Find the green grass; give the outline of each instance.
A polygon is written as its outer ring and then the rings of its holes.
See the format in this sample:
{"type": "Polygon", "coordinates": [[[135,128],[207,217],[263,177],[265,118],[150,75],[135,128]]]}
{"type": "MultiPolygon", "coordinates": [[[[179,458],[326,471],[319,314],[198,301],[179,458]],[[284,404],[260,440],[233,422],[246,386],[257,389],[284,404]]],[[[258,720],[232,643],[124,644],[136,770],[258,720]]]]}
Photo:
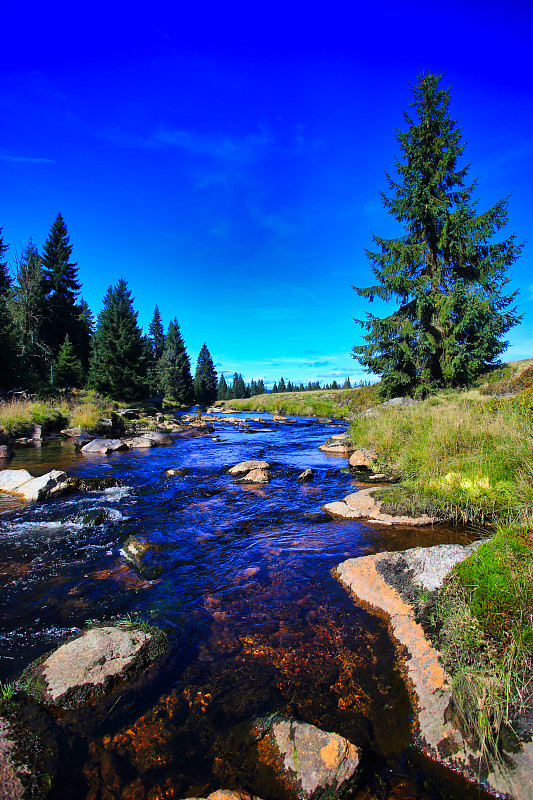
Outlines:
{"type": "Polygon", "coordinates": [[[224,401],[224,406],[240,411],[251,411],[275,413],[290,416],[304,416],[325,417],[337,419],[349,419],[364,410],[380,402],[374,386],[365,386],[354,389],[324,390],[257,395],[251,398],[224,401]]]}
{"type": "MultiPolygon", "coordinates": [[[[533,672],[533,442],[533,388],[528,387],[513,398],[482,401],[479,391],[442,393],[408,409],[380,408],[375,416],[355,419],[350,426],[353,445],[375,450],[382,467],[385,463],[402,477],[395,491],[405,492],[405,504],[465,522],[483,524],[483,536],[493,534],[474,554],[457,566],[443,588],[429,596],[419,595],[420,617],[432,620],[427,633],[434,638],[453,683],[453,704],[463,726],[490,761],[503,765],[502,750],[518,742],[523,708],[533,711],[531,676],[533,672]]],[[[520,364],[518,372],[528,379],[529,360],[520,364]]],[[[509,380],[508,373],[496,376],[498,381],[509,380]]]]}

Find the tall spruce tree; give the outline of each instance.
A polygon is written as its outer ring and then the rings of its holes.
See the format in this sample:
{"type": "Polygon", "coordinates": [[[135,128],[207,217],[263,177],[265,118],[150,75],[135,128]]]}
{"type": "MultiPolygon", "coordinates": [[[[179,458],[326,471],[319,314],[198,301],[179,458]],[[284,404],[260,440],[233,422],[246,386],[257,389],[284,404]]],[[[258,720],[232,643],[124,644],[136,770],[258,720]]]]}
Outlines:
{"type": "Polygon", "coordinates": [[[154,360],[157,362],[161,357],[163,353],[165,345],[165,334],[159,309],[156,304],[149,327],[149,338],[151,343],[154,360]]]}
{"type": "Polygon", "coordinates": [[[71,245],[64,219],[59,212],[51,227],[49,235],[43,247],[42,262],[47,298],[46,316],[43,326],[43,336],[48,347],[57,355],[67,334],[79,359],[86,363],[91,331],[87,330],[84,307],[77,303],[81,288],[78,278],[77,263],[71,260],[73,246],[71,245]]]}
{"type": "Polygon", "coordinates": [[[359,295],[371,301],[376,297],[385,301],[395,300],[400,307],[382,319],[367,313],[367,319],[360,322],[366,330],[365,344],[353,348],[354,357],[370,371],[382,376],[380,391],[384,398],[404,394],[427,394],[442,386],[456,387],[470,384],[475,377],[495,363],[508,344],[502,340],[508,330],[520,320],[512,303],[516,293],[506,294],[504,290],[509,280],[505,271],[518,257],[522,248],[513,235],[498,243],[492,243],[493,235],[507,223],[508,198],[501,200],[486,212],[478,215],[472,195],[477,183],[465,184],[468,168],[457,166],[463,151],[461,131],[449,115],[450,92],[439,87],[440,75],[423,74],[414,88],[413,115],[404,114],[407,130],[395,133],[404,160],[396,159],[397,182],[387,175],[390,196],[382,195],[384,206],[405,227],[404,235],[390,239],[373,236],[378,252],[366,251],[377,283],[367,288],[355,288],[359,295]]]}
{"type": "Polygon", "coordinates": [[[110,286],[103,301],[103,308],[98,317],[90,365],[89,380],[91,387],[104,394],[117,399],[134,400],[142,397],[147,391],[146,368],[146,350],[143,334],[137,323],[137,313],[134,309],[131,293],[125,280],[121,277],[115,286],[110,286]]]}
{"type": "Polygon", "coordinates": [[[56,386],[68,389],[80,386],[83,379],[84,373],[80,359],[76,358],[73,346],[67,334],[58,354],[54,367],[54,382],[56,386]]]}
{"type": "Polygon", "coordinates": [[[194,385],[195,401],[200,405],[210,405],[217,399],[217,375],[213,361],[205,342],[201,349],[198,357],[194,381],[194,385]]]}
{"type": "Polygon", "coordinates": [[[159,373],[160,383],[164,393],[182,406],[187,406],[193,403],[194,391],[189,359],[176,317],[169,325],[165,341],[165,347],[159,363],[159,373]]]}
{"type": "Polygon", "coordinates": [[[217,388],[217,400],[224,400],[228,399],[229,395],[229,389],[223,373],[221,373],[217,388]]]}
{"type": "Polygon", "coordinates": [[[13,302],[19,354],[21,378],[25,383],[33,388],[50,376],[50,368],[53,362],[53,354],[51,348],[47,347],[43,339],[42,329],[46,313],[46,293],[41,258],[31,237],[20,255],[15,258],[15,280],[13,302]]]}
{"type": "Polygon", "coordinates": [[[15,344],[15,333],[11,309],[12,287],[6,261],[2,260],[9,246],[4,243],[2,228],[0,228],[0,388],[7,389],[12,388],[12,384],[18,376],[18,368],[15,344]]]}

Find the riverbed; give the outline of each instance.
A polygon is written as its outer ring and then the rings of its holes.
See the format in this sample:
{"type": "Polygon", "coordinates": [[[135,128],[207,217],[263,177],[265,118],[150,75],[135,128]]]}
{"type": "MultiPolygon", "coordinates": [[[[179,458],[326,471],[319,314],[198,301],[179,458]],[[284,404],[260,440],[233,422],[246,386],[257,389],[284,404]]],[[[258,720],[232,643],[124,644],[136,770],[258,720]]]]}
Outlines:
{"type": "MultiPolygon", "coordinates": [[[[342,735],[364,749],[366,767],[356,800],[481,797],[451,772],[431,765],[413,746],[409,700],[386,625],[355,603],[330,574],[331,568],[347,558],[389,550],[470,540],[465,532],[447,528],[381,529],[354,520],[332,521],[320,507],[358,489],[346,468],[347,458],[326,455],[317,449],[329,436],[346,431],[346,423],[319,423],[311,418],[276,422],[266,413],[247,428],[217,424],[216,438],[177,439],[173,445],[106,456],[83,456],[66,440],[18,450],[11,468],[26,468],[35,476],[60,467],[73,476],[114,477],[121,486],[25,506],[5,496],[0,500],[0,587],[3,611],[0,632],[0,681],[13,680],[27,664],[76,634],[90,621],[139,620],[161,627],[170,639],[169,653],[149,676],[112,695],[112,700],[55,718],[34,707],[27,714],[57,742],[52,798],[136,799],[203,797],[217,788],[242,788],[269,800],[284,800],[257,771],[246,745],[249,725],[258,716],[281,713],[342,735]],[[238,485],[226,470],[250,458],[269,461],[271,480],[266,486],[238,485]],[[147,567],[139,570],[126,560],[121,549],[130,535],[144,538],[153,545],[147,567]],[[310,483],[298,483],[298,475],[309,466],[315,473],[310,483]],[[187,468],[186,475],[167,477],[166,469],[187,468]]],[[[249,421],[255,414],[234,415],[249,421]]]]}

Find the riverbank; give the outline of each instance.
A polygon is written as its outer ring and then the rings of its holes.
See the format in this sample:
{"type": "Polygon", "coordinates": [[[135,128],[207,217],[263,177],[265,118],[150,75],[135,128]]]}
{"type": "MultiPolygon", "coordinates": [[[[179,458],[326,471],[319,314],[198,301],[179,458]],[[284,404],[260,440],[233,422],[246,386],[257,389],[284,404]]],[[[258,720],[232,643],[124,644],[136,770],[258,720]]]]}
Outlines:
{"type": "Polygon", "coordinates": [[[404,510],[439,516],[475,526],[486,540],[471,556],[454,569],[442,587],[432,592],[421,592],[416,602],[417,612],[429,641],[440,651],[444,667],[451,676],[453,705],[459,716],[461,725],[490,763],[502,763],[505,752],[532,735],[533,703],[530,680],[533,663],[533,539],[530,532],[533,513],[533,391],[529,387],[514,396],[492,399],[478,392],[449,394],[431,398],[407,408],[386,407],[351,422],[352,446],[374,452],[373,469],[396,474],[401,482],[393,489],[404,510]]]}
{"type": "Polygon", "coordinates": [[[255,395],[251,398],[228,400],[216,403],[239,411],[253,411],[284,414],[290,416],[315,417],[326,417],[336,419],[347,420],[371,407],[380,403],[375,385],[369,385],[351,389],[323,390],[255,395]]]}

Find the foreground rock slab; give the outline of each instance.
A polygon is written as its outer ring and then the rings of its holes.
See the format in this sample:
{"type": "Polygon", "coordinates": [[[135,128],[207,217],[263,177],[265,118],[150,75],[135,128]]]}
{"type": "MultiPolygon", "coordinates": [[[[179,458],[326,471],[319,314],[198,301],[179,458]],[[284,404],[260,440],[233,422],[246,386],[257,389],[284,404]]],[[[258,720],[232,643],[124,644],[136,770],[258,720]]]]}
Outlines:
{"type": "MultiPolygon", "coordinates": [[[[442,665],[439,653],[427,639],[421,626],[416,622],[413,608],[390,582],[397,582],[398,566],[413,588],[432,590],[439,587],[453,566],[470,555],[480,542],[464,547],[457,545],[440,545],[429,548],[416,548],[399,553],[385,553],[346,560],[332,572],[346,588],[364,605],[388,620],[393,638],[397,646],[397,655],[412,694],[415,717],[414,731],[416,744],[428,756],[463,774],[471,780],[479,782],[481,756],[454,723],[453,715],[449,713],[452,706],[451,680],[442,665]]],[[[521,752],[512,755],[512,769],[506,774],[496,771],[489,773],[485,782],[491,790],[507,794],[515,800],[533,800],[533,743],[525,744],[521,752]]]]}
{"type": "Polygon", "coordinates": [[[419,526],[430,525],[438,521],[437,518],[422,514],[416,516],[412,515],[388,513],[381,510],[385,504],[386,500],[374,498],[374,493],[383,491],[377,488],[362,489],[349,495],[341,501],[336,501],[324,505],[322,509],[335,518],[356,519],[360,518],[384,525],[398,525],[419,526]]]}
{"type": "Polygon", "coordinates": [[[312,798],[316,800],[323,796],[341,797],[345,789],[351,788],[360,763],[361,750],[346,739],[334,733],[324,731],[312,725],[283,717],[258,719],[253,725],[261,739],[259,750],[260,757],[278,769],[285,782],[297,798],[312,798]]]}
{"type": "Polygon", "coordinates": [[[166,648],[166,638],[163,633],[154,628],[144,631],[134,627],[107,626],[90,629],[77,638],[61,646],[40,664],[26,671],[25,676],[33,679],[41,686],[43,703],[66,708],[76,708],[96,697],[107,694],[119,681],[129,680],[159,657],[166,648]]]}
{"type": "Polygon", "coordinates": [[[4,470],[0,472],[0,490],[12,494],[16,494],[21,496],[28,501],[36,501],[68,491],[71,487],[69,479],[66,473],[60,470],[54,470],[39,477],[33,477],[27,470],[4,470]]]}

